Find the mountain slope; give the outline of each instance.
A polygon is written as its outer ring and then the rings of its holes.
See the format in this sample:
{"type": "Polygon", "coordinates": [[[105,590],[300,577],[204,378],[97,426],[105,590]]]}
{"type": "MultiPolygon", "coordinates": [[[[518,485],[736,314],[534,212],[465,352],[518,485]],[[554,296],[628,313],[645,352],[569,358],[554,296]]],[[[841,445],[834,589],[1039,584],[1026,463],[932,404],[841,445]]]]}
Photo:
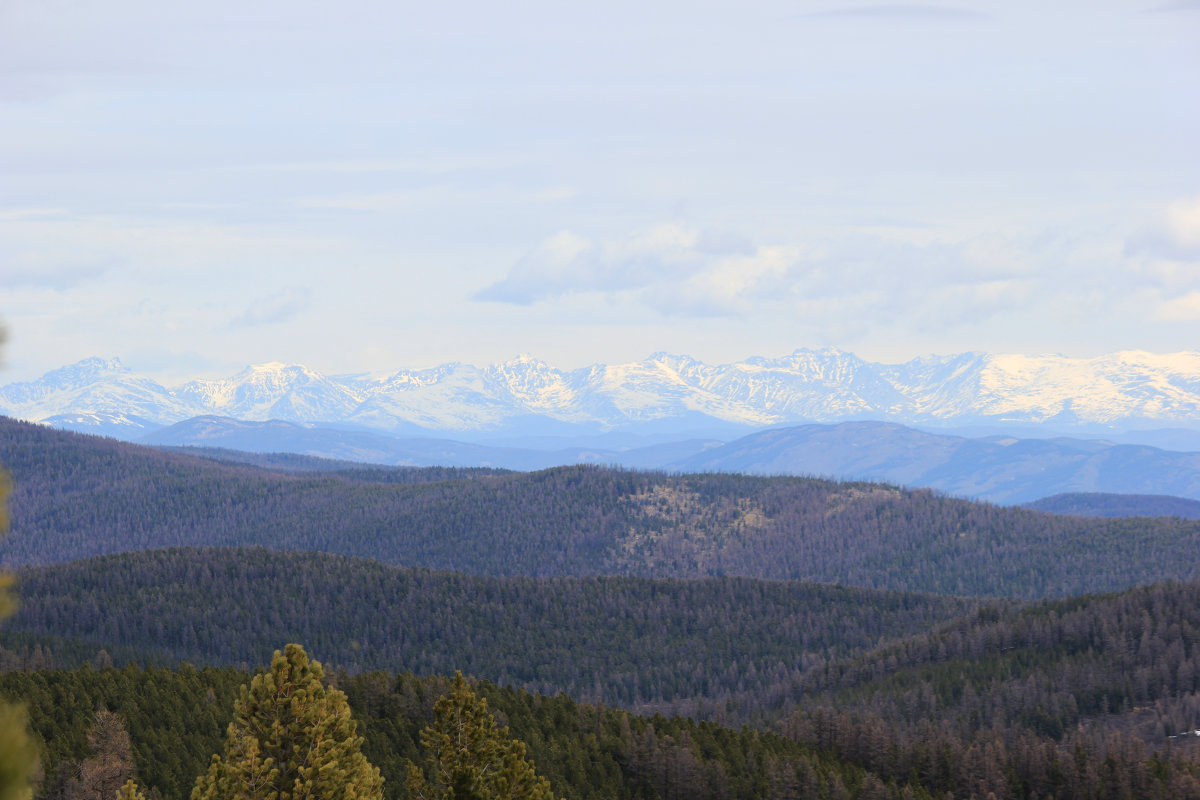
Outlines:
{"type": "Polygon", "coordinates": [[[970,595],[1057,596],[1123,588],[1166,577],[1186,578],[1200,574],[1194,555],[1200,545],[1200,523],[1172,519],[1088,520],[985,505],[877,484],[730,475],[672,475],[581,467],[560,468],[530,474],[432,471],[436,479],[398,478],[396,469],[298,473],[269,472],[0,419],[0,457],[13,475],[12,532],[0,545],[0,564],[62,562],[92,555],[176,546],[263,546],[275,549],[320,551],[479,574],[540,576],[629,575],[652,577],[740,576],[837,582],[856,586],[970,595]]]}
{"type": "Polygon", "coordinates": [[[229,548],[164,550],[116,555],[20,571],[22,607],[5,628],[50,640],[63,637],[165,663],[232,665],[264,662],[281,641],[301,641],[322,655],[328,665],[354,671],[403,668],[425,674],[463,670],[482,678],[552,694],[559,691],[628,708],[653,703],[664,709],[673,701],[723,701],[741,688],[753,692],[824,659],[864,652],[884,639],[916,634],[970,611],[978,604],[969,600],[800,583],[726,579],[656,581],[630,578],[487,578],[384,565],[332,555],[229,548]],[[263,597],[271,598],[271,612],[263,614],[263,597]]]}
{"type": "Polygon", "coordinates": [[[1200,501],[1168,495],[1151,495],[1096,493],[1066,493],[1051,496],[1026,504],[1026,508],[1051,513],[1098,517],[1121,517],[1140,516],[1144,517],[1171,516],[1187,519],[1200,519],[1200,501]]]}
{"type": "MultiPolygon", "coordinates": [[[[1161,584],[1112,595],[1024,605],[995,603],[920,634],[835,663],[805,658],[807,646],[830,635],[864,639],[890,623],[913,624],[939,600],[740,580],[661,583],[620,579],[530,581],[472,579],[304,554],[177,550],[112,557],[25,572],[38,604],[32,617],[63,620],[70,629],[95,637],[98,630],[196,651],[247,644],[227,631],[277,636],[281,628],[325,642],[311,651],[324,659],[329,646],[367,657],[382,646],[426,664],[422,648],[486,671],[526,664],[537,674],[572,681],[593,698],[626,687],[677,700],[642,707],[679,709],[731,722],[766,711],[775,727],[731,729],[679,717],[637,718],[609,708],[481,685],[491,707],[568,797],[788,798],[1039,797],[1067,800],[1193,800],[1200,797],[1198,659],[1200,583],[1161,584]],[[718,700],[684,701],[690,687],[718,700]],[[732,682],[746,688],[720,702],[732,682]],[[262,596],[280,599],[264,614],[262,596]],[[382,614],[361,613],[373,599],[382,614]]],[[[75,763],[88,755],[85,733],[97,707],[120,712],[133,739],[140,779],[171,797],[182,796],[218,742],[242,673],[184,664],[177,670],[104,667],[105,653],[95,653],[96,669],[0,672],[0,693],[28,702],[33,731],[45,742],[49,794],[58,797],[75,763]]],[[[397,800],[407,759],[417,759],[417,734],[446,682],[389,672],[332,675],[347,695],[371,760],[385,770],[397,800]]]]}
{"type": "Polygon", "coordinates": [[[587,463],[627,466],[633,468],[657,468],[680,458],[720,444],[716,441],[694,440],[622,450],[576,446],[551,450],[480,444],[435,438],[404,438],[362,429],[348,430],[278,421],[246,422],[224,417],[203,416],[183,421],[138,438],[138,443],[169,447],[217,448],[255,453],[293,453],[329,459],[355,461],[374,465],[412,466],[484,467],[520,470],[535,470],[564,465],[587,463]]]}
{"type": "Polygon", "coordinates": [[[1200,453],[1171,452],[1139,445],[1114,445],[1105,441],[1068,439],[1018,439],[1011,437],[968,438],[930,433],[889,423],[857,422],[829,426],[813,425],[762,431],[665,465],[683,471],[736,471],[760,474],[806,474],[893,482],[910,486],[929,487],[962,497],[975,497],[1003,503],[1024,503],[1053,494],[1075,492],[1153,493],[1200,499],[1200,453]]]}
{"type": "Polygon", "coordinates": [[[142,443],[171,446],[214,447],[260,453],[287,452],[333,459],[392,465],[478,467],[530,470],[585,463],[648,469],[739,472],[773,475],[817,475],[845,480],[879,480],[914,487],[929,487],[951,494],[1007,504],[1028,502],[1051,493],[1098,491],[1127,494],[1173,492],[1180,496],[1200,497],[1200,455],[1097,440],[996,437],[970,438],[926,432],[889,423],[859,422],[771,429],[725,443],[715,440],[689,440],[625,449],[577,446],[552,449],[492,445],[431,438],[403,438],[375,432],[281,422],[244,422],[228,418],[196,417],[140,437],[142,443]]]}
{"type": "Polygon", "coordinates": [[[998,724],[1014,724],[1057,739],[1087,727],[1099,728],[1102,736],[1113,731],[1135,729],[1148,742],[1163,744],[1166,737],[1200,728],[1200,582],[1154,584],[1119,593],[1041,602],[1011,609],[985,608],[945,626],[812,671],[790,688],[790,704],[805,710],[832,705],[848,710],[859,709],[889,721],[889,725],[917,727],[934,716],[965,739],[998,724]]]}

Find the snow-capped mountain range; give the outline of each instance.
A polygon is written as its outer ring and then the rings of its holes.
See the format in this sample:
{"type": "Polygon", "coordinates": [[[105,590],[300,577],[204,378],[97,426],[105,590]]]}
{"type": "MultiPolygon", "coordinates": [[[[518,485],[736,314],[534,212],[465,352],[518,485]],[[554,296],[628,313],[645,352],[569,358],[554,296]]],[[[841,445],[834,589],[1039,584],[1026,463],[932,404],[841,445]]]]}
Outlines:
{"type": "Polygon", "coordinates": [[[36,381],[0,386],[0,414],[111,435],[133,436],[203,414],[247,420],[278,420],[370,428],[403,435],[498,433],[554,435],[625,430],[734,433],[768,426],[867,419],[937,427],[1047,425],[1059,429],[1120,430],[1141,427],[1200,429],[1200,350],[1170,354],[1124,351],[1086,360],[1057,356],[995,355],[977,352],[920,358],[901,364],[872,363],[839,349],[801,349],[781,358],[753,357],[733,364],[709,365],[686,356],[659,353],[639,362],[562,371],[527,355],[483,368],[455,362],[424,370],[402,370],[382,380],[322,374],[303,366],[272,363],[250,366],[230,378],[193,381],[171,388],[129,371],[116,359],[92,358],[52,371],[36,381]]]}

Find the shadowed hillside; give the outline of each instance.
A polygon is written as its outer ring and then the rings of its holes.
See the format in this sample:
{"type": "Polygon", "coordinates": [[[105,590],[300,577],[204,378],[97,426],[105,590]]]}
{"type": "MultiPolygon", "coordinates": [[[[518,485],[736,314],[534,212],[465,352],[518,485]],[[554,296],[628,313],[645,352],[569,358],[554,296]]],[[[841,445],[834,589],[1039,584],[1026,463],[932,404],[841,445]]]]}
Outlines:
{"type": "Polygon", "coordinates": [[[1056,596],[1119,589],[1167,577],[1186,578],[1199,574],[1200,523],[1175,520],[1085,520],[975,503],[876,484],[718,474],[670,475],[573,466],[526,474],[446,470],[364,470],[322,473],[283,473],[185,456],[8,421],[0,422],[0,459],[14,475],[13,532],[0,546],[0,560],[10,565],[67,561],[92,555],[177,546],[263,546],[272,549],[318,551],[483,575],[696,577],[728,575],[841,583],[856,586],[965,595],[1056,596]]]}
{"type": "Polygon", "coordinates": [[[1096,493],[1067,493],[1044,498],[1024,505],[1029,509],[1051,513],[1096,517],[1129,517],[1134,516],[1149,517],[1172,516],[1187,519],[1200,519],[1200,501],[1187,498],[1164,495],[1143,495],[1096,493]]]}
{"type": "Polygon", "coordinates": [[[12,643],[12,632],[32,634],[47,645],[73,639],[75,656],[91,657],[101,648],[163,663],[252,664],[269,660],[274,641],[303,640],[325,653],[328,664],[353,670],[402,668],[425,674],[463,669],[498,683],[632,707],[670,708],[675,701],[707,701],[710,708],[739,691],[759,692],[826,660],[868,650],[884,640],[918,633],[974,609],[976,601],[823,585],[727,578],[690,581],[623,578],[491,578],[396,567],[331,555],[236,549],[183,549],[107,556],[20,572],[22,607],[0,637],[12,643]]]}

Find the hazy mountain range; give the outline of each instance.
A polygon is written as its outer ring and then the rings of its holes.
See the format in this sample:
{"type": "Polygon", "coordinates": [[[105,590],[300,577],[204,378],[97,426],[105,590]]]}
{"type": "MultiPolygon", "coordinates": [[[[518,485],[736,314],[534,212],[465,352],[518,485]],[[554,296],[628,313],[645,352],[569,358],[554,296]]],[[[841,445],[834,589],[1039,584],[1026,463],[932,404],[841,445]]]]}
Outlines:
{"type": "Polygon", "coordinates": [[[656,355],[642,362],[560,371],[527,356],[482,368],[456,363],[425,370],[403,370],[388,377],[326,376],[301,365],[254,365],[227,379],[191,381],[171,389],[125,368],[118,360],[93,358],[50,372],[37,381],[0,386],[0,414],[148,444],[298,453],[325,458],[396,465],[482,466],[529,470],[574,463],[612,464],[641,469],[797,474],[880,480],[1004,503],[1024,503],[1058,493],[1099,492],[1170,495],[1200,499],[1200,454],[1200,418],[1200,351],[1165,355],[1128,351],[1092,359],[971,353],[918,359],[899,365],[871,363],[834,348],[713,366],[684,356],[656,355]]]}
{"type": "MultiPolygon", "coordinates": [[[[403,438],[367,431],[345,431],[277,421],[250,422],[201,416],[142,437],[140,443],[171,447],[209,448],[208,455],[224,460],[250,460],[234,451],[254,453],[299,453],[320,458],[404,466],[486,467],[527,470],[582,463],[683,472],[732,472],[768,475],[813,475],[934,488],[952,495],[1015,505],[1062,493],[1107,493],[1167,495],[1200,500],[1200,453],[1170,451],[1152,447],[1075,438],[1025,439],[1004,436],[968,437],[933,433],[891,423],[860,422],[767,429],[730,441],[692,439],[625,449],[577,446],[548,449],[509,447],[431,438],[403,438]]],[[[335,469],[317,463],[313,469],[335,469]]]]}
{"type": "Polygon", "coordinates": [[[0,414],[67,428],[130,438],[197,416],[214,415],[250,421],[276,420],[352,427],[410,436],[495,437],[571,437],[624,434],[677,439],[689,435],[728,439],[768,426],[874,420],[937,428],[1048,426],[1057,431],[1110,432],[1143,428],[1200,428],[1200,351],[1162,355],[1130,350],[1090,359],[977,353],[925,357],[894,365],[870,362],[838,349],[800,350],[781,358],[754,357],[732,364],[709,365],[686,356],[657,354],[639,362],[562,371],[526,355],[484,368],[454,362],[429,369],[401,370],[383,379],[360,375],[324,375],[304,366],[273,363],[252,366],[229,378],[191,381],[171,388],[128,370],[116,359],[91,358],[51,372],[37,380],[0,386],[0,414]]]}

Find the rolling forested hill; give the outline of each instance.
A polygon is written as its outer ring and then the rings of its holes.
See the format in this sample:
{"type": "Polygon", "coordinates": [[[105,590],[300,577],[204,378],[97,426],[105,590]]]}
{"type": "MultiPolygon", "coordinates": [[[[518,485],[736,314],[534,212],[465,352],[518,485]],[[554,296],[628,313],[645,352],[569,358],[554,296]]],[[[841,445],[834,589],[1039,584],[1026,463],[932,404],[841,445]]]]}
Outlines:
{"type": "Polygon", "coordinates": [[[1132,516],[1153,517],[1172,516],[1187,519],[1200,519],[1200,502],[1189,498],[1163,495],[1115,494],[1111,493],[1065,493],[1043,498],[1024,505],[1029,509],[1052,513],[1096,517],[1128,517],[1132,516]]]}
{"type": "Polygon", "coordinates": [[[1200,581],[1163,583],[1116,593],[1031,603],[992,602],[744,578],[661,580],[610,577],[571,579],[488,578],[389,566],[337,556],[236,549],[179,549],[103,557],[20,571],[22,607],[0,635],[0,669],[31,665],[32,643],[42,654],[60,652],[60,667],[82,657],[105,664],[101,651],[146,662],[248,666],[268,659],[272,641],[305,640],[333,666],[351,670],[402,669],[430,675],[462,669],[497,683],[644,710],[682,711],[723,720],[777,719],[826,707],[887,720],[890,731],[910,733],[932,719],[963,742],[995,725],[1014,726],[1058,741],[1090,720],[1103,731],[1135,730],[1144,740],[1161,744],[1167,736],[1200,728],[1200,581]]]}
{"type": "Polygon", "coordinates": [[[812,670],[791,689],[791,700],[803,707],[851,697],[850,705],[869,707],[896,723],[916,724],[936,707],[939,718],[954,725],[963,736],[996,723],[1018,723],[1056,738],[1087,720],[1131,713],[1145,721],[1143,712],[1153,711],[1150,728],[1141,732],[1150,740],[1200,728],[1200,582],[1162,583],[1110,595],[1095,595],[1000,609],[988,606],[947,626],[881,647],[871,653],[812,670]]]}
{"type": "Polygon", "coordinates": [[[494,578],[393,567],[339,556],[238,549],[180,549],[100,557],[20,572],[21,608],[0,633],[13,651],[29,653],[12,634],[28,633],[52,649],[65,643],[76,659],[106,649],[111,656],[131,653],[142,662],[244,665],[268,662],[275,642],[300,641],[327,655],[326,663],[355,672],[367,669],[405,669],[421,674],[451,673],[458,668],[496,682],[634,708],[692,711],[706,704],[710,710],[736,694],[757,695],[768,686],[794,680],[816,664],[868,650],[884,640],[920,633],[972,610],[978,603],[961,599],[799,583],[730,578],[688,581],[623,578],[494,578]]]}
{"type": "Polygon", "coordinates": [[[0,420],[0,457],[15,478],[12,536],[1,546],[4,563],[18,565],[23,608],[0,632],[0,695],[27,702],[48,770],[37,797],[71,800],[71,779],[88,753],[86,726],[99,709],[115,710],[128,724],[140,778],[163,799],[182,797],[219,741],[236,685],[284,641],[301,641],[342,672],[332,678],[348,692],[370,758],[389,776],[389,798],[405,799],[402,776],[444,678],[412,676],[461,669],[510,688],[482,687],[559,793],[571,798],[989,798],[1088,800],[1200,797],[1200,627],[1200,523],[1171,519],[1088,519],[978,504],[876,484],[729,475],[672,475],[577,467],[527,474],[483,470],[370,468],[264,456],[259,466],[159,451],[0,420]],[[184,660],[224,668],[142,668],[184,660]],[[1021,599],[1118,589],[1125,591],[1029,602],[1021,599]],[[687,713],[694,719],[632,716],[655,711],[687,713]],[[579,699],[623,706],[623,712],[579,703],[579,699]],[[1133,588],[1163,577],[1190,579],[1133,588]],[[720,724],[755,723],[737,732],[720,724]],[[938,594],[895,591],[916,586],[938,594]]]}
{"type": "MultiPolygon", "coordinates": [[[[907,798],[1032,798],[1068,800],[1200,799],[1200,764],[1194,731],[1199,717],[1200,583],[1173,584],[1033,605],[984,606],[952,624],[839,662],[816,666],[785,688],[770,727],[733,729],[681,718],[639,717],[558,697],[541,697],[518,690],[480,687],[557,790],[568,798],[842,798],[846,800],[903,800],[907,798]]],[[[88,755],[85,731],[97,708],[117,711],[129,726],[140,778],[167,798],[181,797],[218,743],[236,685],[249,677],[229,669],[145,669],[121,668],[0,672],[0,695],[28,702],[34,729],[45,744],[49,796],[66,783],[75,764],[88,755]]],[[[333,682],[346,691],[366,742],[363,750],[385,773],[389,798],[405,798],[401,777],[444,679],[378,672],[333,675],[333,682]]],[[[691,657],[686,646],[675,657],[691,657]]]]}
{"type": "Polygon", "coordinates": [[[12,532],[0,545],[0,564],[58,563],[92,555],[179,546],[263,546],[273,549],[327,552],[481,575],[536,576],[627,575],[651,577],[740,576],[832,582],[864,587],[982,596],[1044,597],[1120,589],[1156,580],[1199,576],[1200,522],[1176,520],[1088,520],[974,503],[876,484],[715,474],[673,475],[578,467],[524,473],[362,469],[344,472],[285,473],[200,459],[6,420],[0,421],[0,459],[13,475],[12,532]]]}
{"type": "Polygon", "coordinates": [[[976,762],[974,773],[982,784],[1012,784],[1015,775],[1026,796],[1142,797],[1115,771],[1062,768],[1051,763],[1064,751],[1105,752],[1115,761],[1134,759],[1149,749],[1196,759],[1200,752],[1200,589],[1200,582],[1158,584],[1115,594],[1049,601],[1007,610],[985,608],[951,625],[810,672],[791,687],[788,704],[793,710],[777,728],[807,745],[859,762],[886,778],[937,771],[936,758],[952,763],[976,762]]]}
{"type": "MultiPolygon", "coordinates": [[[[798,790],[819,790],[827,797],[868,797],[861,790],[882,788],[883,784],[857,765],[832,759],[778,735],[745,729],[739,731],[680,718],[643,718],[621,711],[580,704],[565,695],[547,697],[481,684],[476,687],[502,722],[526,745],[539,774],[548,777],[556,795],[575,800],[650,800],[654,798],[713,800],[798,797],[798,790]]],[[[249,682],[250,674],[231,670],[184,668],[177,670],[138,668],[32,672],[0,674],[0,696],[16,696],[29,702],[32,727],[44,747],[46,776],[43,797],[72,796],[70,780],[90,754],[86,734],[98,708],[117,713],[129,732],[134,772],[142,784],[164,800],[182,800],[221,744],[239,686],[249,682]]],[[[368,761],[381,770],[387,800],[408,800],[404,774],[410,761],[421,761],[419,731],[431,720],[434,701],[448,688],[445,678],[417,678],[409,674],[370,673],[333,678],[348,697],[368,761]]]]}

